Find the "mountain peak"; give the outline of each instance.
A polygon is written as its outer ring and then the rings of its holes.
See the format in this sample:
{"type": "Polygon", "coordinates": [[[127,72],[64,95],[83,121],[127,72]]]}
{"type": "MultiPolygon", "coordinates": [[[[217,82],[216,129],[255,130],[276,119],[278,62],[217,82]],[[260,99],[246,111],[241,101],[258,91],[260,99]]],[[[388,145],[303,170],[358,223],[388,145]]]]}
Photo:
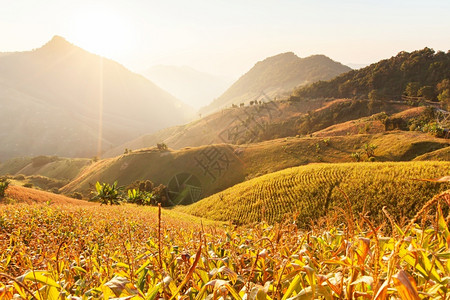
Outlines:
{"type": "Polygon", "coordinates": [[[76,46],[67,41],[64,37],[58,35],[54,35],[52,39],[43,46],[42,45],[41,49],[47,49],[52,51],[61,52],[67,51],[67,50],[72,48],[76,46]]]}

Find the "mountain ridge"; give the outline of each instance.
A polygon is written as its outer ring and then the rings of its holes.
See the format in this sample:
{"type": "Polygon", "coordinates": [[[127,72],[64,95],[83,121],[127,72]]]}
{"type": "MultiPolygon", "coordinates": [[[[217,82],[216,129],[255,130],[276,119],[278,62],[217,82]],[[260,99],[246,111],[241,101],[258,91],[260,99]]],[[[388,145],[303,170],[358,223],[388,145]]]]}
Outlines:
{"type": "Polygon", "coordinates": [[[293,89],[298,86],[319,80],[331,79],[335,76],[351,70],[352,69],[332,60],[326,56],[321,54],[311,56],[304,58],[300,58],[292,52],[285,52],[265,59],[256,63],[249,71],[244,74],[228,89],[208,106],[201,109],[200,113],[209,113],[222,108],[243,103],[247,104],[251,101],[257,101],[261,100],[261,94],[265,94],[263,98],[268,98],[273,99],[291,91],[293,89]]]}
{"type": "Polygon", "coordinates": [[[7,136],[9,143],[0,149],[0,160],[15,156],[38,155],[48,155],[92,157],[99,154],[99,145],[103,149],[118,145],[142,134],[155,131],[165,127],[187,122],[195,113],[192,109],[141,75],[131,72],[115,61],[98,56],[70,43],[60,36],[56,36],[41,47],[30,51],[16,52],[0,57],[0,84],[3,88],[0,93],[0,103],[6,106],[0,113],[4,121],[0,126],[3,136],[7,136]],[[60,136],[71,136],[65,146],[57,143],[60,136]],[[7,122],[18,122],[23,125],[13,128],[7,126],[7,122]],[[42,135],[47,138],[39,139],[42,135]]]}

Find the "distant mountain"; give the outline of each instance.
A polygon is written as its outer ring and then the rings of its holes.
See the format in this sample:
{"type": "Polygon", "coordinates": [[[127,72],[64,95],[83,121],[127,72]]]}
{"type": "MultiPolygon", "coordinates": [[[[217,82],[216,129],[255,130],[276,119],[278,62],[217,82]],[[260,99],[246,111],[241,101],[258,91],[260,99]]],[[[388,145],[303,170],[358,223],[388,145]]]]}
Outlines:
{"type": "Polygon", "coordinates": [[[232,79],[201,72],[187,66],[176,66],[158,65],[150,68],[143,72],[142,73],[143,75],[184,102],[198,109],[208,104],[214,99],[224,92],[232,83],[232,79]]]}
{"type": "Polygon", "coordinates": [[[0,160],[16,156],[47,155],[55,155],[73,157],[91,157],[97,154],[99,149],[104,151],[143,134],[155,131],[168,126],[184,123],[194,114],[192,109],[142,76],[131,72],[118,63],[90,53],[68,42],[64,38],[56,36],[41,48],[32,51],[11,53],[0,57],[0,140],[0,160]]]}
{"type": "Polygon", "coordinates": [[[354,70],[363,68],[369,65],[370,64],[358,63],[346,63],[346,65],[352,69],[354,69],[354,70]]]}
{"type": "Polygon", "coordinates": [[[259,62],[251,69],[234,83],[228,90],[206,107],[201,110],[202,113],[209,113],[234,104],[237,105],[255,100],[268,100],[286,94],[296,87],[321,80],[328,80],[340,74],[350,71],[350,68],[332,60],[324,55],[315,55],[301,59],[292,52],[288,52],[271,57],[259,62]]]}
{"type": "Polygon", "coordinates": [[[440,91],[437,85],[446,79],[450,79],[450,50],[446,53],[442,52],[436,52],[429,48],[423,48],[425,49],[412,52],[401,52],[397,55],[388,59],[383,60],[361,69],[348,72],[337,77],[329,81],[322,81],[300,88],[294,92],[293,98],[339,98],[343,97],[350,98],[358,97],[367,99],[369,92],[376,98],[383,99],[395,99],[400,98],[404,94],[411,97],[424,96],[430,100],[436,99],[436,97],[440,91]],[[409,84],[408,90],[406,89],[409,84]]]}

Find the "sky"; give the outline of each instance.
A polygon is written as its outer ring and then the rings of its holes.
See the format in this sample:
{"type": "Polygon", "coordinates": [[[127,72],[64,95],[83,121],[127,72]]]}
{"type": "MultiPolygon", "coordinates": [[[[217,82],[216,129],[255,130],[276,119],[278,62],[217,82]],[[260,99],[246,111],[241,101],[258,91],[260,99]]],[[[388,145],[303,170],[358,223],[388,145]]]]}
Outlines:
{"type": "Polygon", "coordinates": [[[56,35],[62,36],[72,43],[89,51],[115,60],[134,71],[142,71],[154,65],[190,66],[203,72],[237,78],[251,68],[256,62],[277,54],[291,51],[302,57],[317,54],[323,54],[345,64],[369,64],[395,55],[402,50],[411,51],[429,47],[437,50],[448,51],[450,47],[450,0],[389,0],[361,0],[357,1],[343,0],[277,0],[191,0],[187,1],[177,0],[154,1],[150,0],[0,0],[0,52],[29,50],[40,47],[56,35]]]}

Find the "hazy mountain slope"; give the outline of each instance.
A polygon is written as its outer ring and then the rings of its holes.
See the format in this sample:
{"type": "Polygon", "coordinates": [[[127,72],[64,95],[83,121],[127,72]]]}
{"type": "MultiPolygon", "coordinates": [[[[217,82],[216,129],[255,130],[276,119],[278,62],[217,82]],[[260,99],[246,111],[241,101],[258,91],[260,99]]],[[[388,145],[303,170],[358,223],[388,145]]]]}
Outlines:
{"type": "Polygon", "coordinates": [[[102,149],[107,149],[143,134],[169,126],[186,122],[192,115],[192,110],[181,102],[143,77],[129,71],[118,63],[87,52],[69,43],[61,37],[56,37],[39,49],[26,52],[18,52],[0,57],[0,116],[2,120],[0,133],[5,142],[0,149],[0,159],[17,156],[45,154],[83,157],[96,155],[99,141],[102,149]]]}
{"type": "MultiPolygon", "coordinates": [[[[437,84],[444,79],[450,79],[450,51],[446,53],[442,52],[435,52],[432,49],[426,48],[425,49],[416,51],[409,53],[404,51],[393,57],[383,60],[361,69],[348,72],[326,82],[323,81],[314,83],[308,86],[300,88],[293,93],[293,99],[297,98],[340,97],[358,97],[367,98],[369,92],[375,91],[376,97],[381,98],[400,98],[404,92],[408,83],[416,83],[418,87],[429,86],[434,90],[437,84]]],[[[419,96],[416,89],[410,96],[419,96]]]]}
{"type": "Polygon", "coordinates": [[[227,89],[231,84],[233,80],[226,78],[198,71],[190,67],[184,66],[181,67],[175,66],[157,65],[150,68],[143,72],[142,74],[156,84],[166,90],[179,99],[197,109],[210,103],[227,89]]]}
{"type": "Polygon", "coordinates": [[[344,99],[339,99],[331,101],[318,100],[310,101],[280,101],[264,103],[250,106],[225,109],[188,124],[164,129],[153,134],[145,135],[116,147],[105,153],[105,157],[112,157],[124,153],[125,149],[137,149],[154,146],[158,143],[165,142],[170,148],[177,149],[184,147],[192,147],[216,143],[241,144],[251,143],[292,136],[310,134],[314,132],[336,124],[369,116],[383,111],[390,114],[402,111],[411,107],[405,104],[377,101],[370,106],[368,101],[344,99]]]}
{"type": "Polygon", "coordinates": [[[206,107],[200,111],[206,113],[212,112],[222,108],[231,106],[233,104],[247,103],[253,100],[260,100],[260,98],[274,98],[292,90],[295,87],[320,80],[327,80],[352,69],[332,60],[324,55],[315,55],[304,58],[299,58],[293,52],[288,52],[271,57],[259,62],[251,69],[234,83],[228,90],[206,107]]]}
{"type": "MultiPolygon", "coordinates": [[[[136,139],[123,144],[105,153],[105,157],[111,157],[122,154],[125,149],[139,149],[154,146],[158,143],[165,142],[170,148],[179,149],[183,147],[193,147],[215,143],[223,143],[238,144],[256,142],[262,140],[259,135],[262,132],[271,124],[276,123],[282,123],[287,120],[296,118],[308,112],[320,108],[325,101],[297,102],[276,101],[278,102],[273,102],[244,107],[226,109],[216,113],[211,114],[185,125],[177,126],[163,129],[153,134],[144,135],[136,139]]],[[[285,136],[282,130],[281,131],[263,140],[285,136]]]]}

